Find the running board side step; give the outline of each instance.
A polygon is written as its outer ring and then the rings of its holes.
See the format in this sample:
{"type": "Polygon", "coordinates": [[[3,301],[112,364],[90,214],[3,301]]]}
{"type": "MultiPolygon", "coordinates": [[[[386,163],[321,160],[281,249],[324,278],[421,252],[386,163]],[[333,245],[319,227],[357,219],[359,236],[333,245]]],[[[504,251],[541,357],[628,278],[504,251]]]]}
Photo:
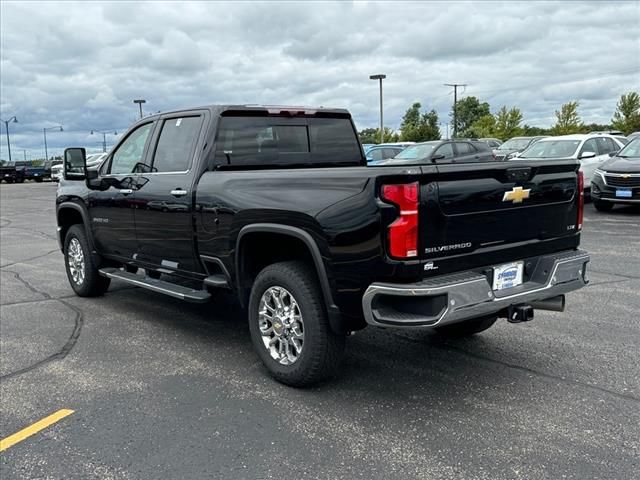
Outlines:
{"type": "Polygon", "coordinates": [[[117,279],[136,286],[160,293],[192,303],[204,303],[210,300],[211,296],[207,291],[194,289],[162,280],[153,279],[147,276],[144,277],[115,268],[103,268],[98,271],[101,275],[108,278],[117,279]]]}

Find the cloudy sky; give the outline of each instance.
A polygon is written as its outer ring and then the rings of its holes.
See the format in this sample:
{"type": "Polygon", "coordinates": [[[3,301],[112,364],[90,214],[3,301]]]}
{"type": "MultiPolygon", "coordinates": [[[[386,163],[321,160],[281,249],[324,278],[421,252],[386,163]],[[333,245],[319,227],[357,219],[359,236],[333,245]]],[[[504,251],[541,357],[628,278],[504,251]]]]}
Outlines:
{"type": "MultiPolygon", "coordinates": [[[[5,121],[15,114],[20,122],[9,124],[13,158],[44,156],[42,128],[63,124],[64,132],[48,132],[49,155],[73,144],[99,150],[102,136],[88,134],[91,129],[122,132],[138,115],[133,98],[146,98],[145,113],[213,103],[256,103],[346,107],[351,110],[359,129],[378,125],[378,88],[368,75],[385,72],[385,125],[397,129],[406,108],[416,100],[439,113],[441,122],[448,123],[452,96],[445,83],[467,83],[463,95],[475,95],[491,104],[493,112],[503,105],[519,105],[529,125],[550,126],[560,103],[579,99],[581,115],[586,122],[608,123],[621,93],[640,89],[640,1],[565,2],[319,2],[121,2],[16,2],[1,0],[1,74],[0,117],[5,121]]],[[[3,124],[0,158],[8,158],[3,124]]],[[[106,141],[111,145],[117,138],[109,134],[106,141]]]]}

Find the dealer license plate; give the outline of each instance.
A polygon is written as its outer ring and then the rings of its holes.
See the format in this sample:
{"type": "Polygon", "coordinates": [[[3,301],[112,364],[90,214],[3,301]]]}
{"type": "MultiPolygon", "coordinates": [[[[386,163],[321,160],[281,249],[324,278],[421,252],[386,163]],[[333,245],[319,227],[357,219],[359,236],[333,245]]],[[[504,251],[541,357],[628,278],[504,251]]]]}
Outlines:
{"type": "Polygon", "coordinates": [[[523,284],[523,278],[524,262],[520,261],[497,266],[493,270],[493,290],[498,291],[514,287],[523,284]]]}
{"type": "Polygon", "coordinates": [[[627,198],[631,198],[632,196],[632,191],[627,189],[617,189],[616,192],[616,197],[627,198]]]}

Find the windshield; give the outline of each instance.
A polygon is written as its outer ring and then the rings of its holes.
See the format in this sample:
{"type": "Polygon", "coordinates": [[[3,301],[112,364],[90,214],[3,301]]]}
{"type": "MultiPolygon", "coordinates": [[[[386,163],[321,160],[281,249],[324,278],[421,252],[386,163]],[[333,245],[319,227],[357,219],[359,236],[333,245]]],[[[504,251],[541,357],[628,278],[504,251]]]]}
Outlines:
{"type": "Polygon", "coordinates": [[[536,143],[521,154],[519,158],[537,158],[541,159],[550,158],[563,158],[573,156],[580,144],[580,140],[544,140],[536,143]]]}
{"type": "Polygon", "coordinates": [[[520,151],[525,149],[530,143],[531,139],[524,139],[512,138],[498,147],[498,150],[518,150],[520,151]]]}
{"type": "Polygon", "coordinates": [[[618,157],[627,158],[631,158],[635,161],[640,161],[640,138],[636,138],[629,142],[617,155],[618,157]]]}
{"type": "Polygon", "coordinates": [[[394,157],[395,159],[410,160],[421,159],[429,157],[431,153],[439,144],[439,142],[429,142],[427,143],[415,145],[408,147],[394,157]]]}

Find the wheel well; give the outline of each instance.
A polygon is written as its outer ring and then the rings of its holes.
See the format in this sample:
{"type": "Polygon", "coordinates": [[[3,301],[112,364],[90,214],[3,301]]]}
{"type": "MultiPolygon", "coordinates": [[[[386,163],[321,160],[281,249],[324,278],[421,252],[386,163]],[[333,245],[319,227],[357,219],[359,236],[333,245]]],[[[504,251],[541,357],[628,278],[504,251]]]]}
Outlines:
{"type": "Polygon", "coordinates": [[[61,208],[58,213],[58,226],[61,228],[60,237],[63,243],[66,236],[67,232],[72,225],[84,223],[82,215],[79,211],[74,208],[61,208]]]}
{"type": "Polygon", "coordinates": [[[253,232],[243,236],[236,252],[238,256],[238,281],[240,302],[244,305],[248,305],[248,300],[253,282],[260,271],[270,264],[291,260],[300,260],[308,263],[317,274],[317,269],[308,246],[299,238],[285,234],[266,232],[253,232]]]}

